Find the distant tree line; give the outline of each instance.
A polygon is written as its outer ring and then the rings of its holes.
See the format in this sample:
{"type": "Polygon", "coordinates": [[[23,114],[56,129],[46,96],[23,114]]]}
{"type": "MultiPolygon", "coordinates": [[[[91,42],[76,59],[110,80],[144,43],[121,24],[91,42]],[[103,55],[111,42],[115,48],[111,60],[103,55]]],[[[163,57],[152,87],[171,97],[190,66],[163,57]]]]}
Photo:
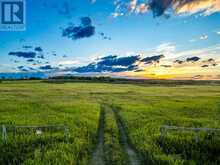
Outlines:
{"type": "Polygon", "coordinates": [[[146,86],[149,85],[167,86],[184,85],[220,85],[220,81],[216,80],[215,81],[209,80],[169,80],[149,79],[136,79],[120,78],[116,78],[105,76],[90,76],[92,77],[86,76],[88,77],[82,76],[72,76],[66,75],[68,76],[55,76],[47,78],[26,77],[19,78],[19,79],[4,77],[5,76],[0,77],[0,83],[7,80],[7,81],[26,80],[42,80],[42,82],[51,83],[56,83],[61,84],[59,83],[73,82],[77,82],[96,83],[100,83],[98,82],[105,83],[126,84],[133,84],[146,86]]]}
{"type": "Polygon", "coordinates": [[[103,76],[97,77],[71,76],[53,76],[55,77],[51,77],[46,80],[44,80],[44,82],[55,83],[75,82],[100,82],[107,83],[126,84],[134,84],[147,86],[145,85],[165,85],[167,86],[182,85],[220,85],[220,81],[202,80],[201,81],[197,80],[168,80],[150,79],[133,79],[119,78],[115,78],[103,76]]]}
{"type": "Polygon", "coordinates": [[[24,80],[42,80],[42,78],[32,77],[26,77],[18,78],[8,77],[6,78],[5,76],[1,76],[0,78],[0,82],[4,81],[3,80],[7,81],[11,81],[24,80]]]}

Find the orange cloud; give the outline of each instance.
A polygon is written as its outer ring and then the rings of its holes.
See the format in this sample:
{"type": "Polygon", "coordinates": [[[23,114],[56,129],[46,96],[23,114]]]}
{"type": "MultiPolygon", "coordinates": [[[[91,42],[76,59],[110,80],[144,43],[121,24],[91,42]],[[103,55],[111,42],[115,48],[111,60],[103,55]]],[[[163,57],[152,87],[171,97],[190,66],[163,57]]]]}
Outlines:
{"type": "Polygon", "coordinates": [[[189,14],[193,14],[202,11],[204,11],[204,15],[208,15],[213,13],[215,12],[219,12],[220,10],[220,0],[198,0],[184,1],[176,0],[176,3],[174,3],[174,8],[176,12],[176,13],[181,14],[185,14],[183,13],[189,14]]]}

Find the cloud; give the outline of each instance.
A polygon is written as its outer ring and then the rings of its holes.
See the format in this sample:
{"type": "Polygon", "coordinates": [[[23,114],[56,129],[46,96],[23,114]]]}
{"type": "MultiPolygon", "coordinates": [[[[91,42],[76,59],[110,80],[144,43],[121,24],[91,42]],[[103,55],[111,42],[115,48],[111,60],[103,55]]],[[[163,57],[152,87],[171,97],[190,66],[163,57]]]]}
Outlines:
{"type": "MultiPolygon", "coordinates": [[[[155,63],[159,63],[160,60],[165,57],[164,55],[160,55],[142,58],[141,57],[140,55],[136,55],[120,57],[117,55],[111,55],[96,59],[95,61],[85,66],[79,67],[72,70],[73,71],[80,73],[88,73],[92,72],[103,73],[113,73],[126,72],[130,71],[139,72],[144,71],[142,67],[146,67],[146,63],[149,67],[149,65],[153,65],[155,63]]],[[[168,65],[166,66],[164,64],[164,67],[169,67],[168,65]]]]}
{"type": "Polygon", "coordinates": [[[186,62],[195,62],[200,60],[200,58],[195,56],[193,57],[188,58],[187,57],[186,62]]]}
{"type": "Polygon", "coordinates": [[[81,67],[79,67],[73,70],[74,71],[79,73],[96,72],[100,73],[105,72],[121,72],[137,70],[138,69],[138,65],[137,67],[136,62],[138,62],[141,56],[137,55],[125,57],[119,57],[116,55],[111,55],[98,59],[98,61],[96,62],[90,63],[89,65],[81,67]]]}
{"type": "Polygon", "coordinates": [[[174,63],[181,64],[183,64],[185,62],[181,60],[175,60],[174,63]]]}
{"type": "Polygon", "coordinates": [[[150,5],[150,9],[152,10],[154,18],[155,17],[157,17],[163,15],[168,8],[172,6],[173,0],[152,0],[149,5],[150,5]]]}
{"type": "MultiPolygon", "coordinates": [[[[201,58],[196,56],[192,57],[191,57],[184,59],[186,60],[176,60],[172,63],[180,65],[180,66],[177,67],[185,67],[190,66],[190,67],[194,66],[195,68],[198,67],[206,68],[209,67],[216,67],[218,65],[215,59],[211,58],[205,59],[206,60],[201,60],[201,58]],[[181,65],[182,63],[184,65],[181,65]]],[[[175,68],[178,65],[174,65],[175,68]]]]}
{"type": "Polygon", "coordinates": [[[200,40],[207,40],[208,39],[208,35],[202,35],[200,38],[200,40]]]}
{"type": "Polygon", "coordinates": [[[18,51],[16,52],[9,52],[9,55],[14,56],[26,58],[35,58],[36,57],[36,53],[34,52],[29,51],[31,52],[24,52],[18,51]]]}
{"type": "Polygon", "coordinates": [[[153,56],[144,58],[140,61],[143,62],[146,64],[150,64],[154,62],[159,62],[160,60],[161,59],[165,57],[164,55],[156,55],[158,56],[153,56]]]}
{"type": "Polygon", "coordinates": [[[100,59],[102,60],[98,62],[99,65],[114,66],[128,66],[133,64],[140,58],[139,55],[124,57],[118,57],[115,55],[109,55],[111,56],[107,56],[100,59]]]}
{"type": "Polygon", "coordinates": [[[60,61],[58,64],[59,65],[74,65],[79,64],[79,61],[75,60],[68,60],[64,61],[60,61]]]}
{"type": "Polygon", "coordinates": [[[34,59],[28,59],[27,62],[34,62],[34,59]]]}
{"type": "Polygon", "coordinates": [[[168,68],[172,67],[172,65],[160,65],[161,67],[168,68]]]}
{"type": "Polygon", "coordinates": [[[149,5],[145,3],[142,3],[136,6],[136,11],[135,12],[139,14],[141,14],[145,13],[149,11],[150,7],[149,5]]]}
{"type": "Polygon", "coordinates": [[[44,55],[42,54],[41,54],[36,57],[40,59],[45,59],[44,55]]]}
{"type": "Polygon", "coordinates": [[[27,49],[31,49],[32,47],[33,46],[25,45],[21,48],[27,49]]]}
{"type": "Polygon", "coordinates": [[[123,16],[131,13],[142,14],[143,14],[149,11],[149,4],[142,2],[141,3],[137,0],[135,0],[125,1],[125,2],[121,0],[116,0],[114,3],[115,7],[115,11],[111,14],[113,18],[120,17],[118,16],[123,16]]]}
{"type": "Polygon", "coordinates": [[[201,35],[200,37],[191,39],[191,40],[188,41],[190,42],[196,42],[200,40],[207,40],[209,36],[205,34],[201,35]]]}
{"type": "Polygon", "coordinates": [[[18,66],[17,69],[21,72],[27,72],[32,71],[36,71],[34,68],[30,67],[22,66],[18,66]]]}
{"type": "Polygon", "coordinates": [[[40,52],[42,52],[44,50],[40,47],[35,47],[35,51],[40,52]]]}
{"type": "Polygon", "coordinates": [[[177,52],[174,53],[174,58],[182,59],[192,56],[196,56],[202,58],[207,57],[220,59],[219,58],[220,44],[215,44],[217,45],[213,45],[208,47],[196,49],[188,50],[177,52]]]}
{"type": "Polygon", "coordinates": [[[155,51],[157,52],[155,53],[162,54],[166,55],[166,57],[173,57],[176,50],[176,45],[172,43],[168,43],[170,42],[167,43],[163,43],[158,46],[157,46],[155,51]]]}
{"type": "MultiPolygon", "coordinates": [[[[25,50],[23,51],[21,51],[9,52],[8,55],[20,57],[27,58],[37,58],[35,57],[42,59],[44,59],[44,55],[42,54],[43,50],[41,47],[37,47],[33,48],[34,47],[29,45],[25,45],[21,47],[25,50]],[[31,49],[33,50],[28,50],[31,49]]],[[[33,62],[30,60],[28,60],[28,62],[33,62]]]]}
{"type": "Polygon", "coordinates": [[[176,13],[181,14],[194,14],[202,11],[203,15],[209,15],[213,13],[218,12],[220,11],[220,1],[218,0],[186,0],[178,1],[180,0],[175,0],[176,2],[175,1],[174,5],[176,4],[177,6],[175,8],[176,13]]]}
{"type": "Polygon", "coordinates": [[[70,39],[74,40],[85,38],[88,38],[94,35],[95,33],[95,28],[92,24],[92,21],[90,17],[82,17],[81,20],[81,24],[79,26],[71,25],[64,29],[63,30],[62,35],[63,37],[72,38],[70,39]]]}
{"type": "Polygon", "coordinates": [[[194,57],[189,57],[184,60],[180,60],[178,59],[172,62],[175,64],[179,64],[180,65],[186,63],[184,64],[189,63],[193,63],[198,61],[202,58],[200,58],[196,56],[192,56],[194,57]]]}
{"type": "Polygon", "coordinates": [[[105,33],[101,32],[99,33],[102,38],[102,39],[107,40],[111,40],[111,37],[108,37],[105,33]]]}
{"type": "Polygon", "coordinates": [[[220,35],[220,31],[219,31],[215,33],[219,34],[217,35],[220,35]]]}
{"type": "Polygon", "coordinates": [[[125,15],[123,14],[125,13],[114,12],[110,15],[114,18],[118,18],[117,17],[125,15]]]}
{"type": "Polygon", "coordinates": [[[217,62],[214,60],[216,59],[210,58],[206,60],[203,60],[202,63],[203,65],[200,67],[208,67],[212,66],[213,67],[217,66],[217,62]]]}
{"type": "Polygon", "coordinates": [[[40,66],[39,69],[42,70],[49,70],[58,69],[54,67],[53,67],[50,65],[46,65],[44,66],[40,66]]]}
{"type": "Polygon", "coordinates": [[[208,65],[202,65],[201,67],[205,68],[210,66],[208,65]]]}
{"type": "Polygon", "coordinates": [[[170,43],[162,43],[164,44],[159,44],[161,45],[157,46],[156,51],[159,52],[174,52],[176,50],[176,46],[174,44],[170,43]]]}
{"type": "Polygon", "coordinates": [[[163,15],[168,9],[172,9],[176,14],[187,14],[189,15],[201,12],[204,14],[202,15],[207,15],[211,14],[215,12],[219,12],[220,10],[220,1],[218,0],[152,0],[152,1],[150,4],[151,10],[152,10],[155,17],[163,15]]]}
{"type": "Polygon", "coordinates": [[[153,17],[158,17],[163,15],[167,16],[169,11],[169,13],[174,13],[178,15],[191,15],[196,13],[200,13],[205,16],[216,12],[220,12],[220,1],[218,0],[149,0],[146,2],[134,0],[130,0],[129,2],[123,2],[119,0],[115,5],[116,6],[115,13],[125,13],[123,14],[132,13],[142,14],[151,10],[153,13],[153,17]]]}

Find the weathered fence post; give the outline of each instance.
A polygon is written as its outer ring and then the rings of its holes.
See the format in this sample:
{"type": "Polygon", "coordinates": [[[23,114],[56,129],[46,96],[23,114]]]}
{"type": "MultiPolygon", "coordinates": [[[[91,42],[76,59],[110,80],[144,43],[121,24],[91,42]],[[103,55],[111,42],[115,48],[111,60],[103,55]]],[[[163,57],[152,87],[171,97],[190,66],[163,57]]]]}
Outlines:
{"type": "Polygon", "coordinates": [[[67,126],[64,126],[64,133],[66,140],[67,143],[69,139],[69,130],[67,126]]]}
{"type": "Polygon", "coordinates": [[[2,138],[3,142],[6,142],[7,140],[7,130],[5,125],[2,125],[2,138]]]}
{"type": "Polygon", "coordinates": [[[199,141],[199,134],[198,136],[199,132],[200,131],[196,131],[195,138],[196,143],[200,142],[199,141]]]}
{"type": "Polygon", "coordinates": [[[160,130],[160,137],[162,141],[165,136],[166,134],[166,128],[165,127],[161,127],[160,130]]]}

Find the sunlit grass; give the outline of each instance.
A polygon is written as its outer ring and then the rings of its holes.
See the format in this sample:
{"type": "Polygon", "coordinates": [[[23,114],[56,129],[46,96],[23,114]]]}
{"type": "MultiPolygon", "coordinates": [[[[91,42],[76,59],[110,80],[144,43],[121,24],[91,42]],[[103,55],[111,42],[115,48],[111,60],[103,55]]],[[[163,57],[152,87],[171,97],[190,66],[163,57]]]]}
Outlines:
{"type": "MultiPolygon", "coordinates": [[[[203,165],[205,161],[219,164],[220,160],[216,160],[219,155],[213,155],[212,160],[209,154],[204,154],[204,148],[209,147],[210,154],[214,150],[219,151],[220,146],[217,138],[212,142],[204,135],[199,145],[194,145],[194,138],[190,134],[184,135],[179,132],[175,133],[169,133],[163,142],[160,141],[160,134],[159,130],[162,125],[170,125],[190,127],[201,127],[220,128],[220,86],[205,85],[197,86],[192,85],[184,86],[143,86],[123,84],[91,83],[68,83],[58,84],[42,83],[38,81],[14,81],[0,83],[0,124],[33,125],[58,124],[66,124],[70,129],[70,138],[69,142],[62,141],[63,135],[60,135],[61,141],[54,139],[53,143],[48,141],[45,145],[44,161],[41,160],[41,151],[38,143],[33,146],[37,139],[36,135],[31,135],[32,139],[29,144],[21,140],[14,146],[7,148],[0,147],[0,151],[4,149],[4,154],[0,153],[0,164],[5,161],[5,157],[18,160],[26,164],[54,164],[62,162],[62,164],[89,164],[93,150],[97,142],[97,137],[100,109],[100,103],[107,102],[112,105],[116,106],[128,134],[130,142],[142,157],[143,164],[147,162],[155,164],[175,164],[194,163],[200,160],[203,165]],[[25,146],[26,150],[18,148],[25,146]],[[185,152],[178,152],[186,148],[185,152]],[[199,158],[205,155],[204,159],[199,158]],[[211,147],[215,144],[215,148],[211,147]]],[[[108,120],[109,127],[115,127],[115,123],[111,124],[112,121],[111,116],[108,120]]],[[[29,138],[28,134],[23,136],[29,138]]]]}

